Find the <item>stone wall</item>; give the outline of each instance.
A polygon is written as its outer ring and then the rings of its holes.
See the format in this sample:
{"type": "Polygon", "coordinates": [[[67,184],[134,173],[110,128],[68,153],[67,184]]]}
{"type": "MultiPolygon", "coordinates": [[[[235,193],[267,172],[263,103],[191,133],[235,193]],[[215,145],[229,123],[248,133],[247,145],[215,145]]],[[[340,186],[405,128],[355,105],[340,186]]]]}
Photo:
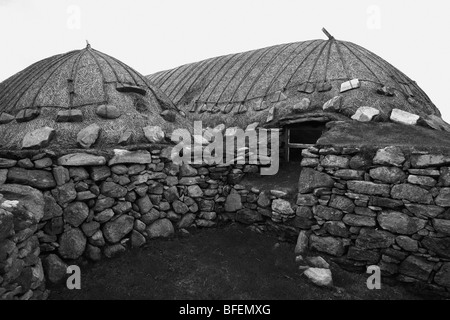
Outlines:
{"type": "Polygon", "coordinates": [[[304,232],[300,235],[298,246],[304,248],[309,239],[309,248],[336,257],[335,261],[348,269],[362,271],[369,265],[379,265],[383,275],[393,277],[403,282],[423,283],[426,288],[443,292],[450,289],[450,157],[420,152],[403,151],[397,147],[389,147],[375,150],[352,148],[313,147],[303,152],[302,171],[299,181],[299,189],[297,215],[311,220],[313,224],[306,237],[304,232]]]}
{"type": "Polygon", "coordinates": [[[260,167],[255,165],[176,165],[170,160],[171,146],[154,146],[135,151],[115,150],[115,154],[70,153],[66,154],[43,153],[17,157],[3,155],[0,162],[0,299],[46,299],[45,281],[56,283],[65,280],[67,266],[80,263],[85,259],[96,261],[114,256],[131,247],[140,247],[157,237],[171,237],[175,232],[188,233],[190,227],[209,228],[228,221],[236,221],[247,225],[256,232],[274,231],[293,241],[297,240],[296,254],[307,255],[309,251],[317,251],[329,255],[345,269],[364,272],[367,265],[379,265],[384,275],[408,282],[422,282],[434,290],[446,291],[450,286],[450,158],[425,154],[411,154],[394,147],[374,151],[349,148],[311,148],[303,151],[302,170],[296,195],[268,188],[261,190],[240,183],[245,174],[258,174],[260,167]]]}

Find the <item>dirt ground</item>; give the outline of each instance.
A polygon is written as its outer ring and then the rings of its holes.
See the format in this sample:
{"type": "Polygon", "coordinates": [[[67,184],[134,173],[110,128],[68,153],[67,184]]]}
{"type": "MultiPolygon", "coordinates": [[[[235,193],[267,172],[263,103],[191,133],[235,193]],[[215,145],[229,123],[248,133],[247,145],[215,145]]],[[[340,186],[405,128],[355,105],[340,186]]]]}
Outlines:
{"type": "Polygon", "coordinates": [[[178,236],[170,240],[155,240],[145,247],[128,251],[113,259],[105,259],[98,263],[87,263],[81,267],[81,290],[68,290],[63,284],[51,287],[50,299],[78,300],[105,299],[184,299],[207,300],[211,299],[288,300],[298,300],[319,299],[324,300],[347,299],[360,299],[369,300],[376,299],[399,300],[420,299],[424,298],[400,285],[391,286],[383,283],[381,290],[369,290],[366,286],[366,280],[369,275],[349,273],[333,264],[331,266],[335,288],[331,289],[318,287],[309,282],[298,269],[294,259],[294,244],[280,241],[277,237],[266,234],[258,234],[241,225],[233,224],[218,229],[198,230],[191,230],[191,236],[178,236]]]}

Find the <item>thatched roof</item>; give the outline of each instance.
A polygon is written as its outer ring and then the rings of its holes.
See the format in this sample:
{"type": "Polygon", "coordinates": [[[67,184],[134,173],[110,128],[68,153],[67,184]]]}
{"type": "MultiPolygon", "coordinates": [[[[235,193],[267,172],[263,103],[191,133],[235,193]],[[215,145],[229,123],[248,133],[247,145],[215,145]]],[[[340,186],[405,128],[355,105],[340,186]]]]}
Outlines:
{"type": "Polygon", "coordinates": [[[170,132],[179,127],[190,127],[190,121],[187,121],[167,96],[142,75],[119,60],[92,48],[89,45],[83,49],[53,56],[35,63],[22,71],[14,75],[0,84],[0,148],[7,149],[20,148],[20,144],[24,136],[35,129],[48,126],[56,130],[55,146],[70,148],[76,147],[76,136],[79,131],[94,123],[98,124],[102,130],[97,146],[116,145],[124,130],[132,130],[135,135],[135,142],[138,143],[144,139],[142,128],[149,125],[160,126],[165,132],[170,132]],[[99,116],[99,106],[113,106],[113,110],[108,107],[103,109],[104,117],[99,116]]]}
{"type": "Polygon", "coordinates": [[[257,120],[262,124],[266,123],[271,106],[275,106],[275,115],[273,124],[277,126],[277,120],[291,114],[293,106],[298,105],[305,97],[311,101],[309,106],[299,105],[298,117],[307,117],[310,112],[331,113],[323,110],[323,104],[336,96],[342,96],[342,107],[338,112],[348,118],[354,115],[358,108],[364,106],[373,107],[381,112],[376,121],[389,121],[391,110],[395,108],[415,114],[427,119],[431,116],[437,130],[447,126],[442,120],[440,112],[421,88],[412,80],[399,70],[372,52],[354,43],[337,40],[328,34],[329,40],[315,40],[284,44],[246,52],[222,56],[181,66],[175,69],[159,72],[147,77],[162,89],[175,104],[186,112],[188,117],[216,123],[222,122],[242,127],[257,120]],[[340,85],[354,79],[359,79],[359,88],[343,92],[340,85]]]}

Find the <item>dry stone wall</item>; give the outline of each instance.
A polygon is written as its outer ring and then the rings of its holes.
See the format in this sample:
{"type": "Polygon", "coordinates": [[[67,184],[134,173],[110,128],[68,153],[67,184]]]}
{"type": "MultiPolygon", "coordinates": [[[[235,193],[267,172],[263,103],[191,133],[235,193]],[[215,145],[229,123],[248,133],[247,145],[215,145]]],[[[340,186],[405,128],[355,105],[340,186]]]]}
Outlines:
{"type": "Polygon", "coordinates": [[[384,275],[406,282],[419,283],[430,289],[445,292],[450,290],[450,157],[424,152],[406,152],[397,147],[389,147],[375,150],[362,150],[355,148],[313,147],[303,151],[303,168],[299,181],[299,187],[297,215],[311,219],[312,225],[307,237],[300,235],[298,246],[307,243],[309,248],[335,257],[334,261],[351,270],[362,271],[369,265],[378,265],[384,275]]]}

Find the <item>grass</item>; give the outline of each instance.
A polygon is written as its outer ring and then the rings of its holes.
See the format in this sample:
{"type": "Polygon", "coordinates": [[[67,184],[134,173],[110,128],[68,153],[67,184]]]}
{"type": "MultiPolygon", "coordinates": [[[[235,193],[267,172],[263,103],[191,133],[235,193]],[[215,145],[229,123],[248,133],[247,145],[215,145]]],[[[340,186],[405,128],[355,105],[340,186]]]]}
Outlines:
{"type": "Polygon", "coordinates": [[[422,299],[418,294],[408,291],[401,285],[393,286],[382,283],[382,290],[368,290],[366,286],[367,275],[350,273],[341,269],[335,264],[331,264],[335,287],[331,289],[318,287],[309,282],[298,269],[294,259],[294,244],[285,242],[274,236],[253,232],[241,225],[232,224],[218,229],[193,230],[191,236],[175,238],[171,240],[153,240],[146,247],[129,251],[116,258],[104,260],[96,264],[86,263],[81,266],[81,290],[68,290],[62,285],[52,286],[50,299],[162,299],[167,300],[178,299],[199,300],[220,299],[291,300],[380,299],[394,300],[401,299],[422,299]]]}

